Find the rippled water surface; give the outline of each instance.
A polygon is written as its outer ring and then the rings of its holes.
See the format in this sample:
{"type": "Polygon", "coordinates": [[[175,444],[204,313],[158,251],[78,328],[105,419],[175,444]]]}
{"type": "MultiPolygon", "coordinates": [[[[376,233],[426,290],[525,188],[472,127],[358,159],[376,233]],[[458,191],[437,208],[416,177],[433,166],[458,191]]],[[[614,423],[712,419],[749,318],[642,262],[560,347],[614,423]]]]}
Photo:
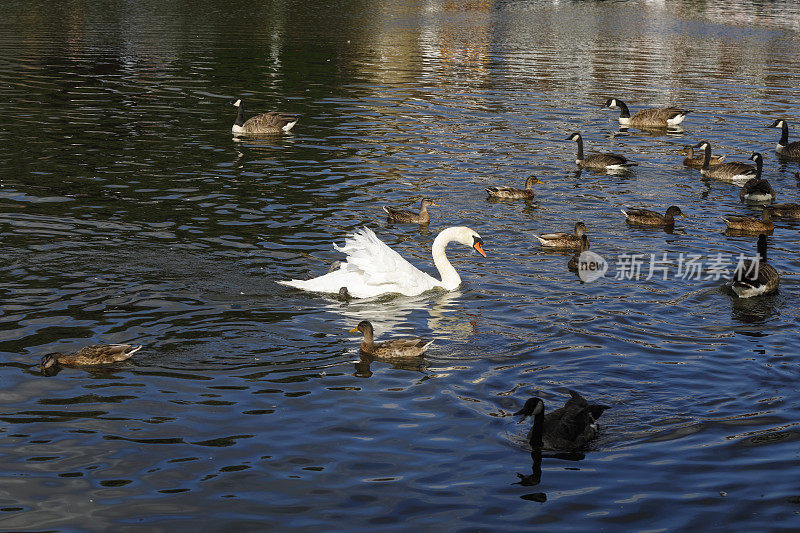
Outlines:
{"type": "Polygon", "coordinates": [[[781,221],[769,239],[770,261],[783,275],[778,295],[739,302],[714,277],[708,261],[754,253],[755,236],[725,234],[721,214],[758,214],[738,201],[738,189],[682,166],[679,148],[705,139],[730,160],[745,161],[753,150],[765,154],[764,172],[783,202],[799,202],[797,164],[776,159],[777,130],[765,127],[778,117],[789,119],[791,140],[800,139],[800,9],[796,2],[382,2],[76,2],[4,2],[0,8],[0,475],[0,530],[234,530],[530,530],[563,531],[796,530],[800,527],[798,402],[799,225],[781,221]],[[487,258],[454,243],[447,253],[465,281],[457,291],[346,302],[277,285],[276,280],[319,276],[340,256],[330,245],[365,224],[412,263],[431,272],[430,244],[441,228],[466,224],[483,235],[487,258]],[[608,406],[599,437],[582,457],[532,456],[513,414],[533,394],[553,408],[566,400],[570,388],[608,406]],[[592,249],[610,262],[606,278],[585,284],[565,267],[571,253],[543,252],[532,234],[568,230],[579,219],[588,225],[592,249]],[[361,360],[351,328],[367,317],[381,338],[416,333],[436,340],[422,365],[361,360]],[[36,363],[44,353],[118,341],[145,345],[128,363],[41,376],[36,363]],[[622,98],[633,109],[674,103],[692,110],[681,132],[619,131],[616,112],[599,107],[609,97],[622,98]],[[233,139],[231,97],[242,95],[250,113],[275,109],[303,114],[291,135],[233,139]],[[626,176],[576,172],[571,131],[582,131],[588,151],[615,151],[640,163],[626,176]],[[675,203],[688,215],[670,232],[628,227],[619,210],[629,205],[663,210],[675,203]],[[429,227],[386,223],[381,205],[416,206],[422,196],[437,199],[429,227]],[[541,179],[534,203],[486,201],[484,186],[521,183],[532,173],[541,179]],[[702,276],[680,276],[675,264],[649,278],[650,258],[673,260],[695,254],[705,261],[702,276]],[[643,256],[640,279],[625,274],[621,257],[643,256]],[[541,483],[521,486],[517,475],[536,471],[540,459],[541,483]]]}

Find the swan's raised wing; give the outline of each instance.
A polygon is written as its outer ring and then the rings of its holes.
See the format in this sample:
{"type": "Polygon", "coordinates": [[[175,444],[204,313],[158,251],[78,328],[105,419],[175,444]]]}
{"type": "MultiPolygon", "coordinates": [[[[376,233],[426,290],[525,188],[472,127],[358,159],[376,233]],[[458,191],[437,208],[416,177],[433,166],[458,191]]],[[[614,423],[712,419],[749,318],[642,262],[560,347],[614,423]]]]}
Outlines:
{"type": "Polygon", "coordinates": [[[334,245],[335,249],[347,255],[346,261],[342,262],[339,269],[322,276],[308,280],[294,280],[279,283],[309,291],[336,293],[344,285],[353,297],[362,298],[393,292],[409,295],[419,294],[436,286],[440,282],[415,267],[379,239],[371,229],[364,227],[346,239],[343,246],[334,245]]]}

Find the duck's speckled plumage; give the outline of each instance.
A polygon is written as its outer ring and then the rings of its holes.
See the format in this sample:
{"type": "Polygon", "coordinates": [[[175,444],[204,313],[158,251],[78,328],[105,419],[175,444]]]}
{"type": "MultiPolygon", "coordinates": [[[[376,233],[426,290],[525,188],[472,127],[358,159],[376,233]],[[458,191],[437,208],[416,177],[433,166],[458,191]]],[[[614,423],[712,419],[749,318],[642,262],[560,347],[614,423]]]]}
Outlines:
{"type": "MultiPolygon", "coordinates": [[[[683,160],[683,165],[692,168],[698,169],[702,168],[704,160],[704,153],[694,154],[694,147],[688,146],[681,149],[680,153],[687,155],[683,160]]],[[[709,165],[714,166],[722,163],[726,156],[711,156],[709,165]]]]}
{"type": "Polygon", "coordinates": [[[577,222],[574,229],[574,233],[569,233],[563,232],[538,235],[534,234],[534,237],[540,242],[543,247],[562,249],[577,249],[581,246],[582,238],[587,232],[587,228],[583,222],[577,222]]]}
{"type": "Polygon", "coordinates": [[[728,228],[734,230],[759,233],[764,232],[772,232],[774,228],[774,224],[771,219],[771,208],[765,208],[762,212],[762,217],[758,218],[749,216],[733,216],[721,217],[725,222],[728,228]]]}
{"type": "Polygon", "coordinates": [[[143,346],[134,346],[127,344],[114,344],[112,345],[90,345],[82,348],[76,352],[72,353],[66,353],[56,352],[44,355],[41,360],[40,365],[40,369],[44,371],[52,367],[56,368],[60,366],[74,367],[107,364],[113,363],[125,360],[129,358],[143,346]]]}
{"type": "Polygon", "coordinates": [[[620,211],[625,215],[627,223],[635,225],[662,227],[669,227],[674,225],[674,216],[685,216],[678,206],[670,206],[663,215],[655,211],[645,209],[633,208],[624,209],[620,211]]]}
{"type": "Polygon", "coordinates": [[[492,186],[485,189],[489,196],[497,198],[512,199],[534,199],[534,194],[533,185],[543,183],[534,176],[530,176],[526,180],[524,189],[507,186],[492,186]]]}
{"type": "Polygon", "coordinates": [[[418,337],[393,339],[377,343],[374,340],[374,331],[371,323],[365,320],[360,322],[351,332],[361,332],[364,337],[360,346],[361,352],[372,356],[378,359],[397,359],[421,357],[434,341],[427,341],[418,337]]]}
{"type": "Polygon", "coordinates": [[[430,222],[430,216],[427,207],[441,207],[430,198],[423,198],[420,205],[420,209],[418,213],[413,211],[391,207],[392,206],[383,206],[383,210],[387,213],[387,217],[390,221],[397,222],[405,222],[425,225],[430,222]]]}

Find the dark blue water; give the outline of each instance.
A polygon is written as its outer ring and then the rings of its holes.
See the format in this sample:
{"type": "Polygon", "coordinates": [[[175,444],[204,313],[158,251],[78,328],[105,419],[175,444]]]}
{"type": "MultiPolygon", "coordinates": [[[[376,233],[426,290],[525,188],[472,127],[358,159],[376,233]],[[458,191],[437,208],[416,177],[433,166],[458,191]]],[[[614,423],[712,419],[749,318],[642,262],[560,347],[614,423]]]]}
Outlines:
{"type": "Polygon", "coordinates": [[[584,2],[277,3],[255,6],[224,2],[129,4],[88,1],[59,5],[17,1],[0,6],[0,382],[2,386],[0,528],[4,530],[308,530],[586,531],[793,530],[800,528],[798,483],[798,224],[781,221],[769,239],[769,261],[783,274],[779,294],[746,302],[733,298],[708,268],[713,257],[735,260],[756,250],[754,235],[725,235],[721,215],[759,213],[738,201],[738,189],[682,166],[679,148],[705,139],[730,160],[745,161],[753,150],[765,154],[764,172],[783,202],[800,202],[796,163],[780,162],[773,151],[780,132],[765,126],[786,116],[792,140],[800,139],[800,12],[796,3],[584,2]],[[320,276],[339,255],[330,245],[364,224],[416,266],[433,273],[429,246],[442,228],[465,224],[482,234],[488,258],[454,244],[447,253],[465,282],[457,291],[347,303],[277,285],[276,280],[320,276]],[[567,399],[569,388],[608,406],[599,437],[579,460],[543,454],[538,485],[518,484],[536,466],[513,414],[533,394],[554,408],[567,399]],[[593,250],[610,263],[606,278],[585,284],[565,267],[571,253],[545,252],[532,234],[570,229],[580,219],[588,225],[593,250]],[[373,321],[379,339],[416,333],[436,340],[421,366],[361,360],[352,328],[363,318],[373,321]],[[37,361],[46,352],[119,341],[145,345],[130,362],[96,369],[66,369],[51,378],[39,375],[37,361]],[[633,109],[673,103],[692,109],[682,132],[656,135],[617,127],[615,112],[599,108],[608,97],[623,98],[633,109]],[[236,94],[244,98],[251,113],[276,109],[304,115],[290,136],[239,140],[230,135],[236,94]],[[581,130],[589,151],[615,151],[640,164],[627,176],[575,171],[575,145],[564,138],[581,130]],[[618,209],[630,206],[663,210],[675,203],[688,215],[670,232],[628,227],[618,209]],[[423,195],[437,200],[429,228],[386,223],[381,205],[416,206],[423,195]],[[521,184],[532,173],[542,180],[534,203],[486,201],[484,186],[521,184]],[[680,277],[677,261],[699,255],[703,275],[680,277]],[[619,275],[629,254],[643,255],[640,278],[619,275]],[[670,261],[667,269],[648,278],[652,258],[670,261]]]}

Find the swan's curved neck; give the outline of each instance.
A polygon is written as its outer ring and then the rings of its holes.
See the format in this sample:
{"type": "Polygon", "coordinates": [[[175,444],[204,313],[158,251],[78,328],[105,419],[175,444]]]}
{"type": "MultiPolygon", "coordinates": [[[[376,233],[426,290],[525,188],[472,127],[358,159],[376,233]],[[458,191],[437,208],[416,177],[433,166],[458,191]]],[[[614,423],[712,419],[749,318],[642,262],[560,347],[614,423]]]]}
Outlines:
{"type": "Polygon", "coordinates": [[[440,275],[442,287],[447,290],[454,290],[461,284],[461,278],[446,256],[445,249],[448,243],[458,240],[456,234],[459,228],[448,228],[440,233],[435,239],[432,246],[432,253],[433,261],[440,275]]]}

